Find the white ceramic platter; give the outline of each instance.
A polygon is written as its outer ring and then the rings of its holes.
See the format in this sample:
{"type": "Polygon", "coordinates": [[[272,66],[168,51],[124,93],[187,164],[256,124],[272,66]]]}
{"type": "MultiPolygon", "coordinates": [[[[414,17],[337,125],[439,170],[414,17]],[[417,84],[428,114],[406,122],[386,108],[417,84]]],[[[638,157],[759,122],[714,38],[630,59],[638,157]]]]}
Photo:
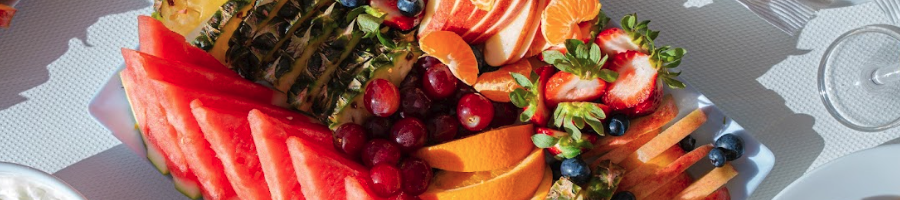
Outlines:
{"type": "Polygon", "coordinates": [[[773,199],[779,200],[809,199],[822,200],[895,200],[900,199],[900,144],[894,144],[861,151],[842,157],[816,169],[795,181],[773,199]]]}
{"type": "MultiPolygon", "coordinates": [[[[764,145],[758,142],[751,134],[746,132],[739,124],[726,117],[711,101],[688,85],[687,89],[675,90],[666,89],[666,94],[672,94],[677,103],[680,110],[677,120],[697,108],[703,109],[708,116],[707,122],[692,134],[697,140],[697,144],[705,144],[713,142],[718,136],[728,133],[738,134],[745,142],[745,152],[743,157],[732,163],[740,173],[737,177],[730,181],[727,186],[734,200],[744,200],[753,192],[773,168],[775,160],[773,153],[764,145]]],[[[121,82],[117,72],[101,89],[90,103],[89,109],[92,116],[113,133],[113,135],[141,156],[146,155],[145,148],[139,134],[135,128],[135,122],[121,82]]],[[[701,176],[713,168],[708,160],[704,159],[689,169],[689,173],[695,177],[701,176]]]]}

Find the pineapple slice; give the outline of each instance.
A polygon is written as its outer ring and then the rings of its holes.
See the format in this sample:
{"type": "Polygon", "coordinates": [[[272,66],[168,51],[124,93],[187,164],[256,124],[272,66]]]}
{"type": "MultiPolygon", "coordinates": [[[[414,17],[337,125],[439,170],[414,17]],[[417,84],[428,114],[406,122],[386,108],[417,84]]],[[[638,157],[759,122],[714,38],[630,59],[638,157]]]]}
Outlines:
{"type": "Polygon", "coordinates": [[[195,31],[199,33],[199,28],[201,24],[205,22],[217,12],[222,5],[231,0],[157,0],[154,5],[156,10],[156,12],[152,15],[161,21],[169,28],[173,31],[186,36],[190,33],[195,31]]]}

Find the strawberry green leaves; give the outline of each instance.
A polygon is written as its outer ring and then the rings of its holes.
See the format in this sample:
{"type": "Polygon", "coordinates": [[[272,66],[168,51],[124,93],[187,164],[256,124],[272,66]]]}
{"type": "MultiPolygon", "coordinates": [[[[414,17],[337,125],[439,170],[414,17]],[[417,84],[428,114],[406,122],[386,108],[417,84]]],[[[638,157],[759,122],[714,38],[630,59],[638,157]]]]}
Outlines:
{"type": "Polygon", "coordinates": [[[593,148],[593,144],[589,140],[582,138],[575,139],[575,137],[567,133],[553,130],[549,133],[540,131],[536,134],[532,136],[532,140],[535,145],[540,148],[547,148],[557,156],[565,158],[573,158],[581,154],[584,150],[593,148]]]}
{"type": "Polygon", "coordinates": [[[622,28],[631,38],[633,42],[639,45],[642,49],[650,51],[655,49],[654,41],[659,34],[659,31],[653,31],[648,28],[650,21],[648,20],[637,22],[637,14],[630,14],[623,17],[620,23],[621,23],[622,28]]]}
{"type": "Polygon", "coordinates": [[[681,62],[682,57],[686,54],[686,50],[682,48],[672,48],[668,46],[664,46],[654,50],[651,55],[652,59],[656,61],[655,66],[659,71],[659,78],[669,87],[675,89],[679,89],[687,87],[684,83],[675,78],[681,74],[681,72],[675,72],[669,71],[669,69],[676,68],[681,62]]]}
{"type": "Polygon", "coordinates": [[[618,76],[617,72],[607,69],[601,69],[606,62],[609,56],[602,54],[599,46],[593,43],[589,46],[580,40],[574,39],[568,39],[565,43],[567,52],[565,54],[556,50],[548,50],[543,52],[542,55],[545,61],[562,71],[576,75],[583,79],[587,80],[596,78],[600,78],[607,82],[614,82],[618,76]]]}
{"type": "Polygon", "coordinates": [[[514,80],[523,88],[518,88],[510,93],[510,100],[515,106],[526,109],[519,115],[519,120],[523,122],[528,122],[541,113],[537,112],[545,112],[541,109],[545,109],[542,100],[543,96],[541,92],[543,90],[541,82],[539,83],[538,75],[534,73],[530,74],[532,78],[525,77],[524,75],[516,73],[510,73],[514,80]]]}
{"type": "Polygon", "coordinates": [[[593,130],[600,135],[605,135],[604,130],[604,126],[600,120],[606,118],[605,112],[599,107],[597,103],[585,102],[564,102],[559,104],[553,114],[553,125],[556,127],[564,128],[567,132],[572,134],[573,138],[581,138],[581,129],[585,128],[585,124],[590,125],[593,130]]]}

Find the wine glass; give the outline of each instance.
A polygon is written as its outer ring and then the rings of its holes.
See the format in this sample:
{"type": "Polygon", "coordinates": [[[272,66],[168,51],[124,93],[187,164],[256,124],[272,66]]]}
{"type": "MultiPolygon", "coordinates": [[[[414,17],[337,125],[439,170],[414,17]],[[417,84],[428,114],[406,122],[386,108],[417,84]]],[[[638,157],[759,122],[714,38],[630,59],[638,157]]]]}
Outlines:
{"type": "MultiPolygon", "coordinates": [[[[900,125],[900,27],[884,24],[877,24],[862,27],[852,30],[842,35],[829,46],[821,61],[818,76],[818,89],[823,102],[831,115],[844,125],[857,130],[871,132],[880,131],[900,125]]],[[[879,5],[890,17],[895,24],[900,22],[900,3],[896,0],[875,0],[879,5]]]]}

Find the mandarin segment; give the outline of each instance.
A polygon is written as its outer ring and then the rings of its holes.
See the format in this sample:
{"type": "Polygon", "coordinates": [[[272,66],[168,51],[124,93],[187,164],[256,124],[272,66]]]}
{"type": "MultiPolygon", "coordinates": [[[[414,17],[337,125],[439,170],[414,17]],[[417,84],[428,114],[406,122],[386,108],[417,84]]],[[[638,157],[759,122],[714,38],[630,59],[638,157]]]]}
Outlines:
{"type": "Polygon", "coordinates": [[[495,170],[512,166],[519,162],[534,149],[531,139],[533,132],[533,125],[530,124],[511,126],[495,129],[462,139],[452,141],[442,144],[421,148],[412,155],[428,162],[432,167],[449,171],[462,172],[471,172],[495,170]]]}
{"type": "Polygon", "coordinates": [[[553,0],[546,8],[542,14],[541,19],[541,32],[548,44],[553,45],[559,45],[572,36],[573,30],[579,29],[578,23],[595,19],[600,11],[601,5],[597,0],[553,0]]]}
{"type": "Polygon", "coordinates": [[[518,62],[501,67],[499,70],[485,73],[478,77],[478,82],[473,87],[484,96],[495,102],[510,102],[509,95],[511,92],[517,88],[522,88],[515,81],[510,74],[515,73],[526,75],[532,73],[532,67],[528,60],[520,60],[518,62]]]}
{"type": "Polygon", "coordinates": [[[469,45],[456,33],[449,31],[436,31],[427,34],[419,39],[419,45],[424,52],[438,59],[449,67],[453,75],[468,85],[473,85],[477,82],[479,72],[477,59],[469,45]]]}

